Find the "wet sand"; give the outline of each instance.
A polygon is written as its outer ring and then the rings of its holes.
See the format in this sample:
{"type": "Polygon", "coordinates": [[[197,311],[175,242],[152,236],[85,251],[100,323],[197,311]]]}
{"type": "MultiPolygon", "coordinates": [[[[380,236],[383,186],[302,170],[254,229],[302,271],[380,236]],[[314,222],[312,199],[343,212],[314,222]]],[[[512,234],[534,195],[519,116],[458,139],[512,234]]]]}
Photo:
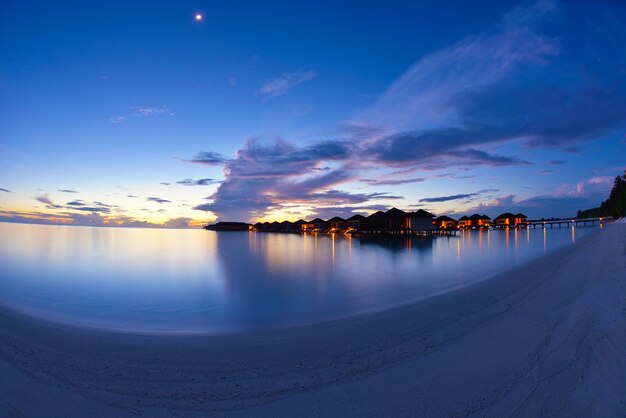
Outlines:
{"type": "Polygon", "coordinates": [[[225,336],[163,336],[114,333],[54,324],[0,308],[0,417],[105,416],[407,416],[626,416],[626,224],[610,225],[579,240],[576,244],[467,288],[382,312],[285,330],[225,336]]]}

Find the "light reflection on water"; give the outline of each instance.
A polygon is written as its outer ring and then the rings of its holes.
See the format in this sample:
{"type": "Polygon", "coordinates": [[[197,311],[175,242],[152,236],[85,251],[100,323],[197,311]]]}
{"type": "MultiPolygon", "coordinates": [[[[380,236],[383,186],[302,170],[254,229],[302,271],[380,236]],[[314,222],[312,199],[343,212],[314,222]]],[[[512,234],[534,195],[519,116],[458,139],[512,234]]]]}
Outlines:
{"type": "Polygon", "coordinates": [[[326,320],[391,307],[470,284],[569,244],[598,228],[477,231],[466,231],[455,237],[423,238],[392,237],[380,238],[357,238],[341,235],[312,235],[181,230],[102,228],[30,225],[0,223],[0,304],[52,320],[119,330],[154,332],[226,332],[283,327],[326,320]]]}

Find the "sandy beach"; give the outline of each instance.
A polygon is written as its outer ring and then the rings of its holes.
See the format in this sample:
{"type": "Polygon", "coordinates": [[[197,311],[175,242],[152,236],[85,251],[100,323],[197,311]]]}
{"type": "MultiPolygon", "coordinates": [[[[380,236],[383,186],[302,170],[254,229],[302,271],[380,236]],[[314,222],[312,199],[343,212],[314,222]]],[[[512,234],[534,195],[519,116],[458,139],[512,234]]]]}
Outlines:
{"type": "Polygon", "coordinates": [[[215,336],[153,336],[102,332],[50,323],[0,309],[0,417],[105,416],[415,416],[626,416],[626,224],[613,224],[580,239],[574,245],[470,287],[383,312],[290,329],[250,334],[215,336]]]}

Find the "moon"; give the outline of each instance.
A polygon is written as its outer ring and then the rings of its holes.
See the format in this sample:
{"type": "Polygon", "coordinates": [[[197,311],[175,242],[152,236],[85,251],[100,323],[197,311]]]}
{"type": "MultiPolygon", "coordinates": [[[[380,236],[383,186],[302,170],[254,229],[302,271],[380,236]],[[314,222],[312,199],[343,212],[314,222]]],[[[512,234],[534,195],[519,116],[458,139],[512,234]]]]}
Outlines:
{"type": "Polygon", "coordinates": [[[203,15],[200,13],[196,13],[194,16],[195,21],[198,21],[199,22],[203,20],[203,15]]]}

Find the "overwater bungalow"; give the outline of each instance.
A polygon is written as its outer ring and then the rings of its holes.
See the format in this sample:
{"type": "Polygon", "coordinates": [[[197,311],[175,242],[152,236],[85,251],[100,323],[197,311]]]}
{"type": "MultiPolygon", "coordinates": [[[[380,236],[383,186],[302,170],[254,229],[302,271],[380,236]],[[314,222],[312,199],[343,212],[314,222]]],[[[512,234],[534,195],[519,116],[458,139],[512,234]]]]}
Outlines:
{"type": "Polygon", "coordinates": [[[316,219],[309,221],[305,221],[301,226],[302,233],[303,232],[313,232],[313,231],[315,228],[315,222],[317,221],[321,221],[321,219],[317,218],[316,219]]]}
{"type": "Polygon", "coordinates": [[[279,228],[278,232],[291,232],[293,227],[293,223],[285,220],[279,224],[279,228]]]}
{"type": "Polygon", "coordinates": [[[515,225],[526,225],[527,223],[527,216],[521,213],[519,213],[515,215],[515,225]]]}
{"type": "Polygon", "coordinates": [[[392,208],[386,212],[379,211],[372,214],[366,218],[360,220],[361,231],[368,233],[402,234],[420,231],[432,231],[436,229],[433,223],[434,215],[421,209],[415,212],[406,212],[396,208],[392,208]]]}
{"type": "Polygon", "coordinates": [[[386,228],[386,217],[385,213],[381,211],[377,211],[367,217],[361,221],[361,227],[363,232],[368,233],[382,233],[386,228]]]}
{"type": "Polygon", "coordinates": [[[508,212],[501,214],[494,219],[494,226],[499,227],[506,227],[515,225],[515,215],[509,212],[508,212]]]}
{"type": "Polygon", "coordinates": [[[219,223],[204,226],[204,229],[215,231],[248,231],[253,226],[249,224],[241,222],[217,222],[219,223]]]}
{"type": "Polygon", "coordinates": [[[292,228],[290,232],[301,232],[302,228],[302,227],[306,222],[303,220],[301,219],[292,223],[292,228]]]}
{"type": "Polygon", "coordinates": [[[347,226],[348,231],[360,231],[361,229],[361,222],[366,219],[364,215],[356,214],[346,220],[347,226]]]}
{"type": "Polygon", "coordinates": [[[420,208],[418,211],[408,213],[406,225],[408,229],[415,232],[420,231],[434,231],[436,228],[433,222],[435,215],[420,208]]]}
{"type": "Polygon", "coordinates": [[[460,228],[466,228],[470,227],[471,224],[470,223],[469,217],[465,216],[463,216],[458,220],[457,225],[460,228]]]}
{"type": "Polygon", "coordinates": [[[491,218],[485,215],[473,214],[468,219],[468,225],[464,226],[466,228],[488,228],[491,224],[491,218]]]}
{"type": "Polygon", "coordinates": [[[280,232],[281,225],[280,224],[278,221],[274,221],[269,224],[269,231],[272,232],[280,232]]]}
{"type": "Polygon", "coordinates": [[[384,230],[388,232],[398,232],[403,231],[409,228],[408,213],[394,207],[389,210],[385,213],[385,226],[384,230]]]}
{"type": "Polygon", "coordinates": [[[315,226],[314,231],[317,232],[326,232],[330,229],[330,225],[329,222],[318,218],[318,219],[315,220],[314,224],[315,226]]]}
{"type": "Polygon", "coordinates": [[[330,226],[330,232],[336,233],[343,232],[347,229],[347,224],[346,220],[340,217],[333,217],[333,218],[327,221],[327,222],[330,226]]]}
{"type": "Polygon", "coordinates": [[[499,227],[517,227],[521,226],[526,225],[527,221],[527,217],[523,214],[519,213],[515,215],[509,212],[507,212],[500,215],[494,219],[494,226],[499,227]]]}
{"type": "MultiPolygon", "coordinates": [[[[289,233],[298,232],[339,233],[351,233],[401,235],[407,234],[430,235],[437,231],[441,234],[452,234],[458,229],[480,229],[492,227],[492,219],[485,215],[477,214],[461,217],[458,221],[448,216],[436,217],[431,213],[421,209],[410,213],[394,207],[385,212],[378,211],[366,217],[362,215],[356,214],[347,219],[336,216],[326,221],[320,218],[316,218],[310,221],[299,220],[294,222],[289,221],[256,223],[252,225],[239,222],[222,222],[212,225],[206,225],[205,229],[222,230],[248,230],[263,232],[274,232],[289,233]]],[[[527,225],[527,217],[519,212],[517,215],[508,212],[500,215],[493,220],[493,227],[518,227],[527,225]]]]}
{"type": "Polygon", "coordinates": [[[320,218],[316,218],[310,221],[302,223],[301,230],[304,232],[326,232],[330,228],[330,224],[326,221],[320,218]]]}
{"type": "Polygon", "coordinates": [[[438,229],[449,230],[457,229],[458,222],[454,219],[450,217],[443,215],[438,217],[433,221],[435,225],[438,229]]]}

